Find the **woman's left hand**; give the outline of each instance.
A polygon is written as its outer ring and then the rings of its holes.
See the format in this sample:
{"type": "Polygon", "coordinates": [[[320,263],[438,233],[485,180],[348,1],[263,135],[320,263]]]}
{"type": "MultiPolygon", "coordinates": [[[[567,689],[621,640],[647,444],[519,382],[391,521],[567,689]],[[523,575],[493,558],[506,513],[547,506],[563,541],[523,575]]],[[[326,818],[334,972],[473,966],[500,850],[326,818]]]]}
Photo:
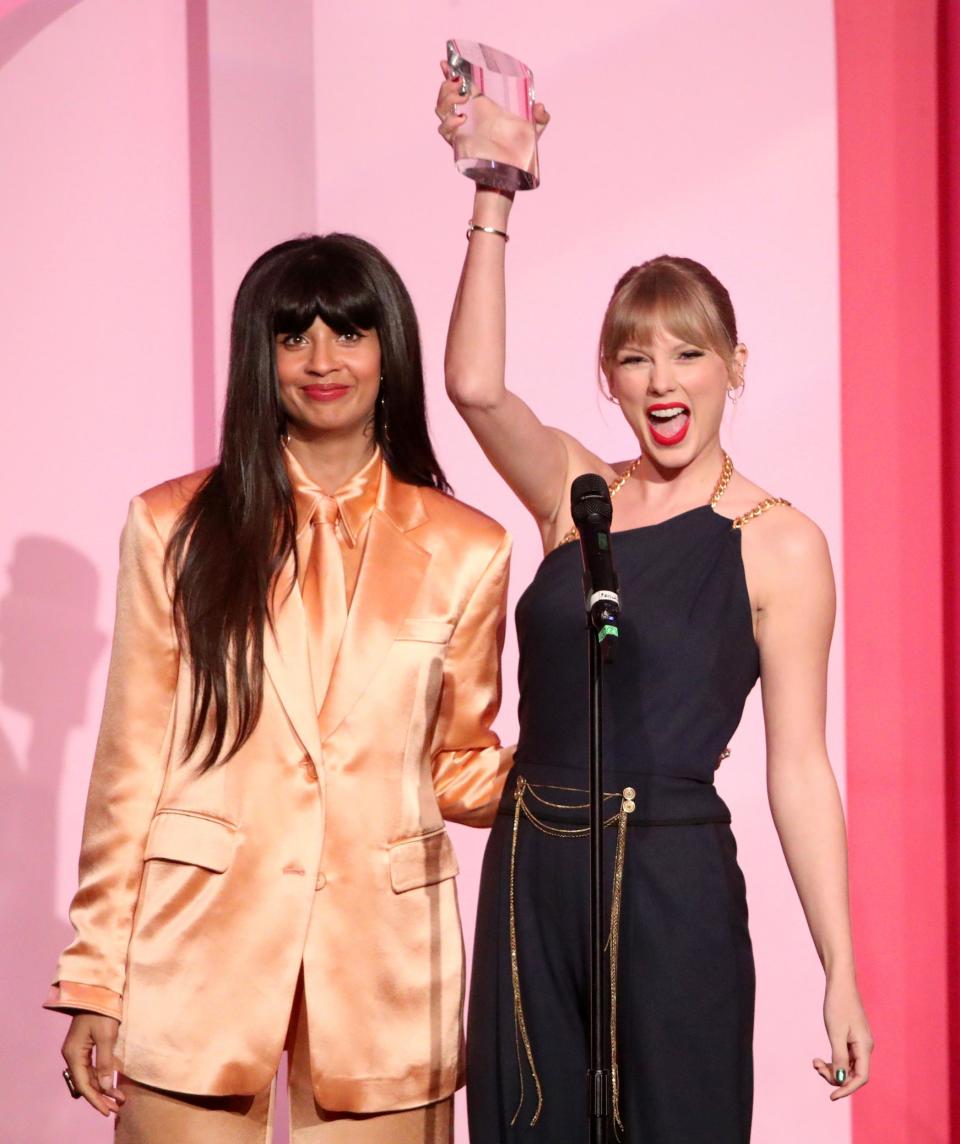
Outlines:
{"type": "Polygon", "coordinates": [[[847,1097],[868,1082],[874,1042],[855,982],[836,984],[828,983],[824,1005],[824,1020],[831,1047],[832,1059],[829,1063],[819,1058],[813,1060],[813,1067],[834,1089],[829,1098],[834,1101],[847,1097]],[[838,1070],[842,1070],[843,1080],[838,1079],[838,1070]]]}

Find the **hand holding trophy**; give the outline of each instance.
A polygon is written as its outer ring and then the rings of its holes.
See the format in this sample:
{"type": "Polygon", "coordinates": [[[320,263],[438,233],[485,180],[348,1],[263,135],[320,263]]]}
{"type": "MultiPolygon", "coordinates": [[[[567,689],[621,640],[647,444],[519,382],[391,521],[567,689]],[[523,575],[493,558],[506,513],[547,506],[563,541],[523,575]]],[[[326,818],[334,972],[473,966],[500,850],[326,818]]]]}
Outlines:
{"type": "Polygon", "coordinates": [[[441,120],[440,133],[453,147],[457,169],[481,185],[509,193],[536,188],[540,181],[537,140],[550,118],[542,104],[535,102],[532,72],[527,66],[509,55],[486,45],[460,40],[450,40],[447,44],[447,59],[441,66],[446,78],[438,96],[436,111],[441,120]]]}

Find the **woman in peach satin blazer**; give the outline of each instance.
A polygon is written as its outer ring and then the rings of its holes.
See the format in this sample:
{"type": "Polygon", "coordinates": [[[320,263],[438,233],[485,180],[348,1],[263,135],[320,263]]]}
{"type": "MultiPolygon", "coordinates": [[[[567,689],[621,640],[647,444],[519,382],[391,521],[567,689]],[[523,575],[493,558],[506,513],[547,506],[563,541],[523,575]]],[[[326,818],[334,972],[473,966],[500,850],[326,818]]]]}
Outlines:
{"type": "MultiPolygon", "coordinates": [[[[247,273],[236,300],[221,462],[214,469],[164,483],[133,499],[122,541],[114,647],[84,826],[79,887],[70,912],[77,937],[61,957],[48,1006],[76,1014],[64,1051],[77,1088],[102,1112],[116,1112],[123,1099],[111,1071],[176,1094],[254,1094],[268,1086],[277,1070],[301,973],[314,1097],[320,1108],[367,1114],[410,1108],[449,1097],[460,1080],[463,949],[454,880],[458,867],[442,819],[478,825],[492,821],[510,759],[489,727],[498,708],[509,542],[501,526],[448,496],[426,432],[418,336],[411,302],[397,274],[373,246],[348,236],[297,239],[266,252],[247,273]],[[268,467],[280,490],[279,561],[262,615],[262,706],[256,712],[257,640],[241,628],[253,705],[237,704],[237,645],[218,646],[230,703],[202,711],[202,663],[218,663],[191,628],[189,559],[203,557],[199,505],[253,464],[268,467]],[[301,592],[318,496],[377,464],[380,470],[352,568],[342,547],[350,608],[325,694],[315,702],[308,621],[301,592]],[[89,1013],[120,1020],[115,1047],[83,1024],[89,1013]]],[[[228,537],[205,583],[230,602],[254,559],[242,564],[243,511],[227,499],[228,537]]],[[[238,479],[229,496],[253,497],[238,479]]]]}

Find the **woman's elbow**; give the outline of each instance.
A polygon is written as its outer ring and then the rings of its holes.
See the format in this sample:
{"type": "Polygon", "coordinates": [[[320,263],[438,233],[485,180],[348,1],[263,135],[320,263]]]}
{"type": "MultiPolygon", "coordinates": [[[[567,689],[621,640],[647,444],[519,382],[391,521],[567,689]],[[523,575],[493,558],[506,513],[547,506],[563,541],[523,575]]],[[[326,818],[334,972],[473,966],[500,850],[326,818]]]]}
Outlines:
{"type": "Polygon", "coordinates": [[[445,384],[447,395],[460,413],[475,412],[488,412],[495,408],[502,393],[502,388],[482,378],[455,370],[448,369],[445,375],[445,384]]]}

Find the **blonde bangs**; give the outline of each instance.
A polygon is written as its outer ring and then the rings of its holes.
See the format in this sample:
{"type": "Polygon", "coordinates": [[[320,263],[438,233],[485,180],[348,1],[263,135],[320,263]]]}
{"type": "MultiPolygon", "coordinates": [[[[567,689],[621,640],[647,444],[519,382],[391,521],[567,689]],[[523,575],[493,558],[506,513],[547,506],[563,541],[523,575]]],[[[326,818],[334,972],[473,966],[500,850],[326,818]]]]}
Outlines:
{"type": "Polygon", "coordinates": [[[702,348],[712,349],[729,364],[737,342],[736,324],[732,306],[725,288],[701,265],[691,260],[662,256],[628,272],[618,283],[605,315],[600,338],[599,354],[601,373],[626,343],[647,348],[661,329],[676,338],[702,348]]]}

